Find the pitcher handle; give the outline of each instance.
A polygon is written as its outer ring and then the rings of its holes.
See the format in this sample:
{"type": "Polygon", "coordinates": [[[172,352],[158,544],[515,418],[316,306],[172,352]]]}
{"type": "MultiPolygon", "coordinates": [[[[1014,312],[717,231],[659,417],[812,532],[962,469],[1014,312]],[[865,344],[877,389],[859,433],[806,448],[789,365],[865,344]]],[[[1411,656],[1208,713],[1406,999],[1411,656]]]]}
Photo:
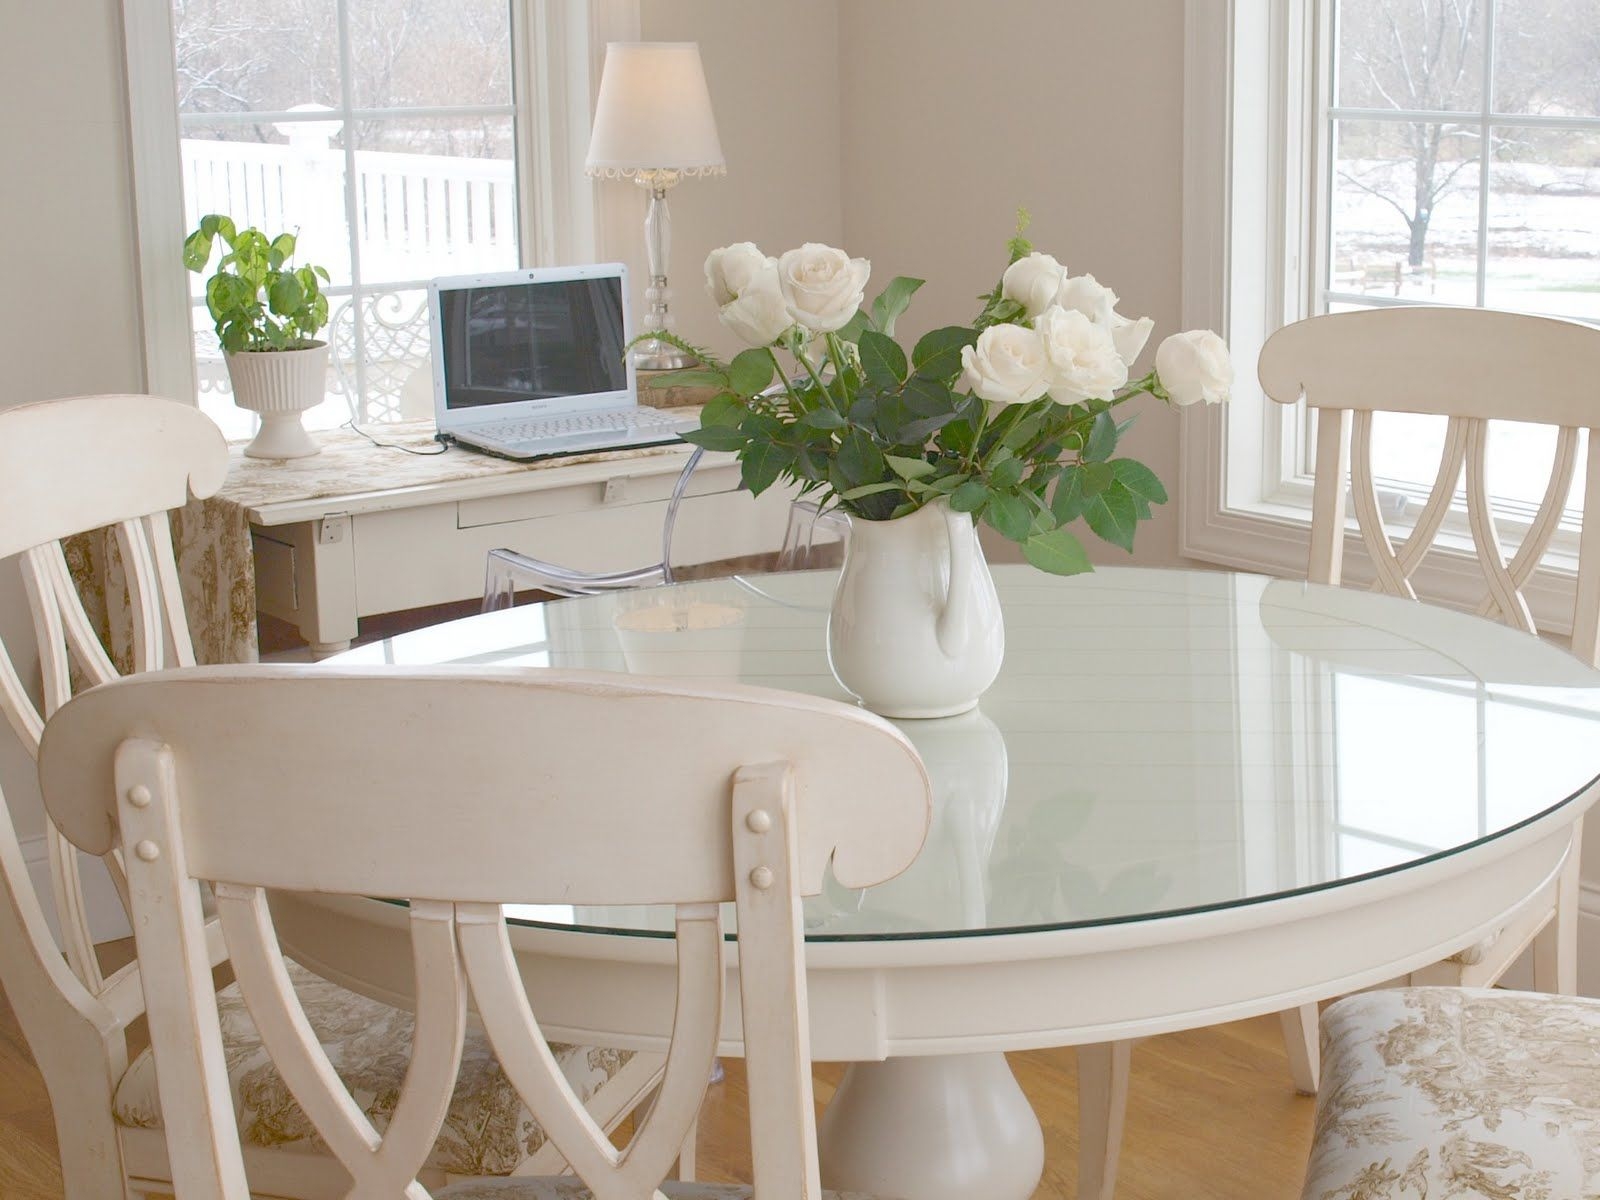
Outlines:
{"type": "Polygon", "coordinates": [[[949,546],[950,573],[947,594],[936,624],[936,634],[939,646],[946,656],[953,658],[965,653],[970,637],[971,578],[975,567],[975,546],[976,530],[969,515],[955,512],[945,504],[940,504],[949,546]]]}

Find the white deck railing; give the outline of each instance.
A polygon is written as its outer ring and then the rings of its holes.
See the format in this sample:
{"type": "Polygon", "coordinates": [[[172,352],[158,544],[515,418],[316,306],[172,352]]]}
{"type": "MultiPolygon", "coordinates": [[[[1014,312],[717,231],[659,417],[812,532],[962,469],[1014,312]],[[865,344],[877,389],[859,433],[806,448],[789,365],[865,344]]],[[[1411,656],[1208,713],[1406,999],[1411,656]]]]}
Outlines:
{"type": "MultiPolygon", "coordinates": [[[[354,200],[363,284],[424,279],[443,274],[498,269],[516,264],[515,170],[513,160],[357,150],[354,200]]],[[[327,138],[295,136],[289,145],[185,138],[181,142],[187,228],[194,228],[202,214],[225,213],[241,226],[254,225],[271,235],[284,230],[300,232],[299,260],[327,266],[338,284],[351,279],[350,248],[343,221],[329,221],[329,215],[346,213],[346,152],[327,144],[327,138]]]]}

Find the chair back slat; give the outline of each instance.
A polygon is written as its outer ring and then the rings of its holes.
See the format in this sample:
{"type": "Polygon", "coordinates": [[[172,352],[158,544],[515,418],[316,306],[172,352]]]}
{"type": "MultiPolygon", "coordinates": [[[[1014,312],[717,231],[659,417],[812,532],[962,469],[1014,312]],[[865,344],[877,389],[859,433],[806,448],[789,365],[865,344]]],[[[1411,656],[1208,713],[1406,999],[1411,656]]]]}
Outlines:
{"type": "Polygon", "coordinates": [[[427,1197],[415,1176],[442,1126],[460,1060],[468,996],[508,1078],[554,1146],[598,1200],[654,1198],[697,1117],[721,1035],[725,969],[721,903],[733,901],[739,918],[740,996],[757,1190],[771,1200],[820,1200],[806,1005],[800,896],[820,892],[827,863],[845,886],[868,887],[900,872],[918,853],[930,820],[928,778],[908,741],[888,723],[839,704],[730,684],[687,686],[588,673],[484,668],[466,671],[195,668],[122,680],[77,696],[53,718],[41,744],[41,777],[50,816],[91,849],[116,840],[132,848],[126,859],[164,1110],[174,1128],[200,1110],[199,1136],[172,1141],[174,1178],[183,1197],[246,1200],[213,994],[192,968],[205,943],[197,883],[213,885],[238,984],[267,1051],[308,1118],[352,1177],[351,1198],[427,1197]],[[625,1148],[615,1148],[562,1075],[531,1008],[501,903],[675,904],[677,984],[672,1037],[655,1102],[625,1148]],[[312,1034],[281,961],[265,888],[408,898],[417,1014],[410,1067],[386,1129],[363,1116],[312,1034]],[[252,751],[290,720],[301,730],[294,757],[276,756],[268,788],[249,785],[266,763],[252,751]],[[309,813],[330,801],[329,780],[338,780],[340,818],[306,834],[309,813]],[[366,753],[380,727],[417,752],[366,753]],[[621,726],[631,729],[628,755],[600,754],[621,726]],[[288,835],[257,837],[260,805],[288,835]],[[449,761],[449,789],[423,765],[449,761]],[[472,737],[488,721],[496,737],[472,737]]]}
{"type": "MultiPolygon", "coordinates": [[[[1269,338],[1260,358],[1259,376],[1268,395],[1284,405],[1303,401],[1318,412],[1318,445],[1308,578],[1317,583],[1341,582],[1347,494],[1352,498],[1358,533],[1374,567],[1374,590],[1416,599],[1412,578],[1437,540],[1463,480],[1468,528],[1486,592],[1476,611],[1529,633],[1536,630],[1524,593],[1560,525],[1575,477],[1580,430],[1588,430],[1590,470],[1596,468],[1600,409],[1600,330],[1568,321],[1483,310],[1416,307],[1319,316],[1287,326],[1269,338]],[[1397,549],[1384,524],[1373,467],[1373,414],[1378,411],[1447,416],[1448,420],[1440,463],[1431,488],[1408,537],[1397,549]],[[1489,482],[1489,421],[1494,419],[1555,425],[1556,444],[1540,503],[1514,555],[1507,558],[1493,512],[1489,482]]],[[[1592,664],[1600,659],[1600,545],[1594,541],[1600,521],[1600,488],[1588,487],[1585,494],[1573,641],[1574,652],[1592,664]]]]}
{"type": "MultiPolygon", "coordinates": [[[[0,557],[16,556],[29,603],[43,685],[37,700],[18,672],[16,649],[0,642],[0,708],[29,755],[36,755],[45,720],[69,700],[76,689],[107,682],[119,676],[74,583],[61,540],[113,526],[128,573],[139,668],[193,661],[166,510],[185,504],[190,494],[209,496],[220,486],[229,464],[226,444],[216,426],[194,407],[150,396],[117,395],[80,397],[10,407],[0,414],[0,557]],[[164,644],[174,647],[174,654],[150,652],[164,644]]],[[[34,903],[54,906],[63,951],[82,985],[97,994],[105,983],[96,961],[77,852],[53,830],[47,834],[51,897],[33,896],[34,903]]],[[[8,872],[3,882],[21,907],[32,881],[8,872]]],[[[106,863],[119,893],[126,893],[122,866],[113,854],[106,863]]]]}

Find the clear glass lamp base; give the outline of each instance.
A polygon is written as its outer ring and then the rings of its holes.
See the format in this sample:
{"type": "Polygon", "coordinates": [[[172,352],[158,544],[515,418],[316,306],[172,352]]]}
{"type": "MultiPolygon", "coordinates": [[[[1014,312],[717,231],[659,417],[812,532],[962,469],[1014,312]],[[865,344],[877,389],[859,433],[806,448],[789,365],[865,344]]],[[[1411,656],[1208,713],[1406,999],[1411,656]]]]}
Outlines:
{"type": "Polygon", "coordinates": [[[640,342],[632,352],[632,361],[637,371],[671,371],[699,366],[699,360],[669,344],[654,340],[640,342]]]}

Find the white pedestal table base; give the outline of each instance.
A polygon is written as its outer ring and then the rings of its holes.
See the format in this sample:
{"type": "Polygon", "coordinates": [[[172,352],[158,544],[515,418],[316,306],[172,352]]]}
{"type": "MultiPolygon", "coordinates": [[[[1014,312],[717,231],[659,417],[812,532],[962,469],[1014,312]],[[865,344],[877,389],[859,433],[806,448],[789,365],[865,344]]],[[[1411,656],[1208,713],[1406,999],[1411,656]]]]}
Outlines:
{"type": "Polygon", "coordinates": [[[908,1057],[851,1065],[823,1116],[818,1135],[822,1181],[829,1188],[890,1196],[913,1196],[920,1200],[1028,1200],[1042,1177],[1044,1154],[1042,1127],[1001,1052],[958,1056],[908,1057]]]}

